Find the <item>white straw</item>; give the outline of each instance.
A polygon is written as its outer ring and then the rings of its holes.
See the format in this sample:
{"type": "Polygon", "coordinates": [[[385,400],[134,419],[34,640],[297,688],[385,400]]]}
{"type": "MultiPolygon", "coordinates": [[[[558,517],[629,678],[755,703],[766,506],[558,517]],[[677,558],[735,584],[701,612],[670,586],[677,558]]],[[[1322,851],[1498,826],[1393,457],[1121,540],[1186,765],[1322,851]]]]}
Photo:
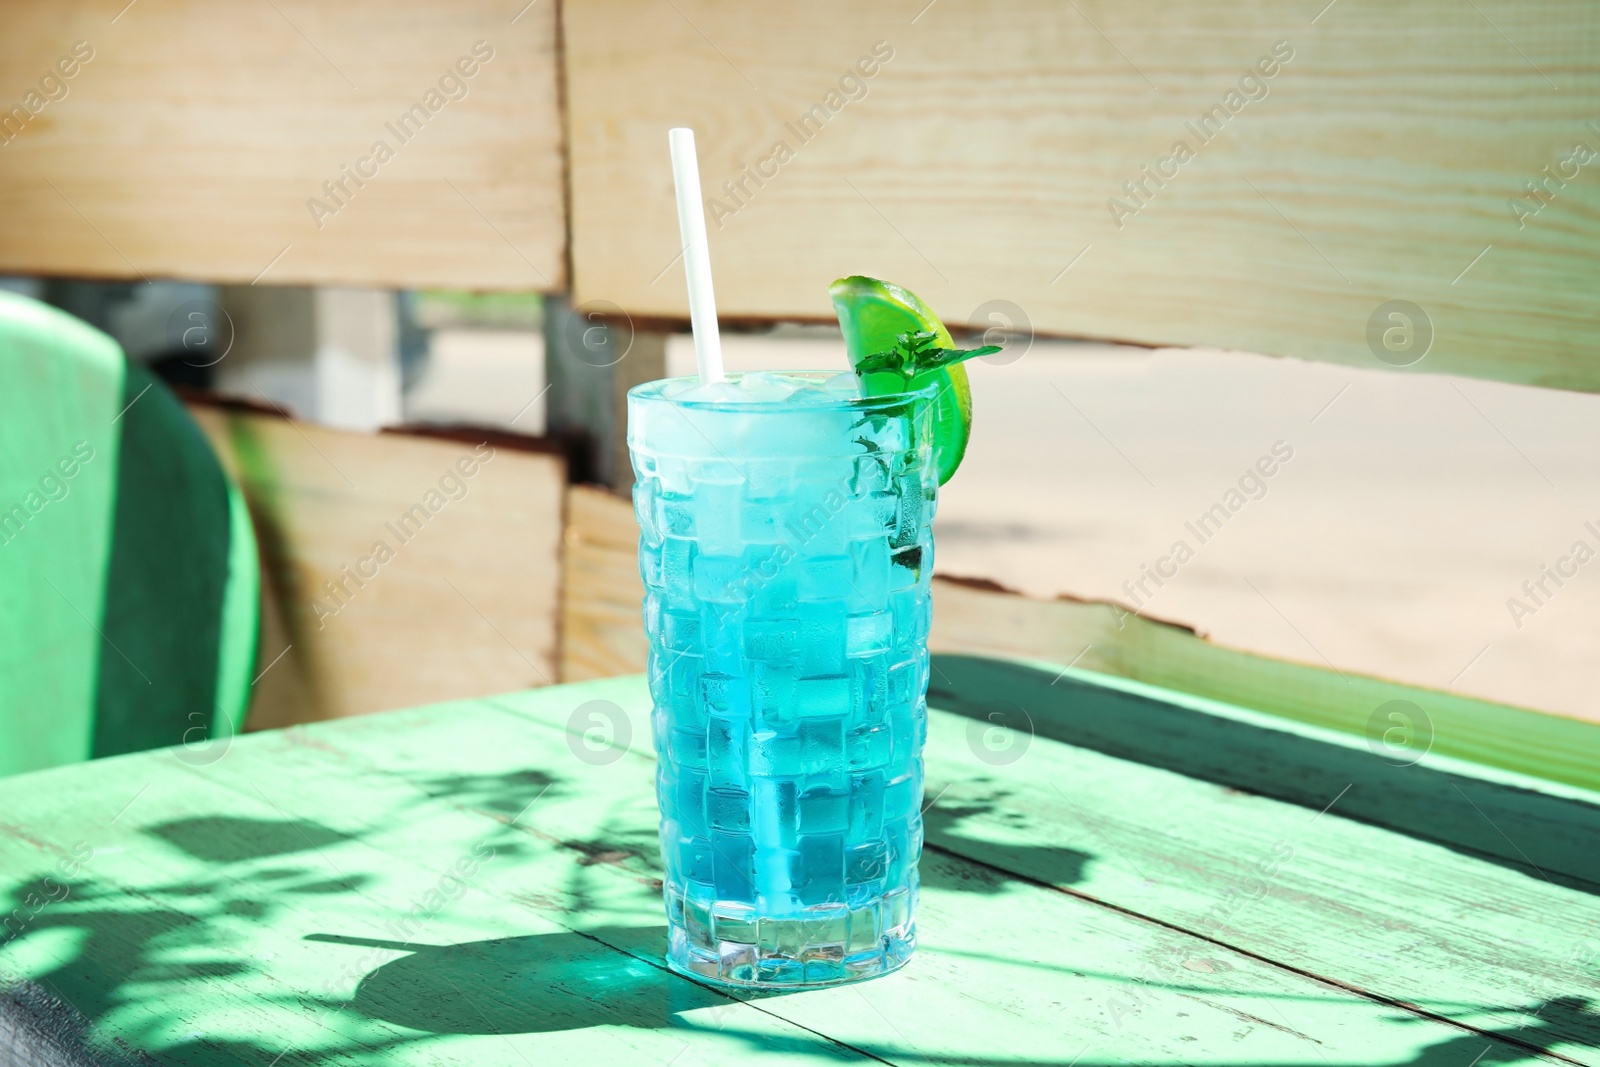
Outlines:
{"type": "Polygon", "coordinates": [[[699,377],[704,384],[725,381],[709,257],[709,252],[694,135],[691,128],[671,128],[668,133],[675,187],[679,224],[686,271],[691,320],[699,377]]]}

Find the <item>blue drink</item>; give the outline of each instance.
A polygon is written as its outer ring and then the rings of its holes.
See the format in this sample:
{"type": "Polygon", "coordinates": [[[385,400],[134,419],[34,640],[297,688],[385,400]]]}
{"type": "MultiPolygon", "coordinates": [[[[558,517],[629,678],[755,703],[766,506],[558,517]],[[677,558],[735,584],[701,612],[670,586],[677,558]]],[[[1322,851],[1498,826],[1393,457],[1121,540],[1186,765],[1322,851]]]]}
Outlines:
{"type": "Polygon", "coordinates": [[[670,965],[698,977],[733,984],[793,988],[870,977],[902,966],[914,949],[928,666],[933,519],[937,489],[930,444],[931,391],[860,399],[849,376],[759,374],[707,387],[687,378],[648,383],[629,392],[629,425],[650,660],[670,965]]]}

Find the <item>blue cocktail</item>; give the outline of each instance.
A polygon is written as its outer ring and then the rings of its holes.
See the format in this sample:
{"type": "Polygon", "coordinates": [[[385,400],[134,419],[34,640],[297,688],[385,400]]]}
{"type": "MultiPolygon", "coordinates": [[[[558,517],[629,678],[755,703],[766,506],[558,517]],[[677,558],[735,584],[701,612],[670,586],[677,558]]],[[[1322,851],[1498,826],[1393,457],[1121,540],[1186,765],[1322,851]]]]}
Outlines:
{"type": "Polygon", "coordinates": [[[628,393],[629,428],[645,597],[671,966],[701,978],[741,985],[806,986],[874,976],[904,964],[914,948],[926,707],[933,518],[938,485],[931,444],[932,389],[863,399],[854,375],[750,374],[706,386],[687,378],[648,383],[628,393]]]}

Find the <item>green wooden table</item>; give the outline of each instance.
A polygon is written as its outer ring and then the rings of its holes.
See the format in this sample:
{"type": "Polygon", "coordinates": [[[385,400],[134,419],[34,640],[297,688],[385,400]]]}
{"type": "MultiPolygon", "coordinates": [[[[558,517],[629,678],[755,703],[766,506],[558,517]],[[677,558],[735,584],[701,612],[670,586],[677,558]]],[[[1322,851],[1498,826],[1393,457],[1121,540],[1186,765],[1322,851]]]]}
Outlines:
{"type": "Polygon", "coordinates": [[[934,658],[919,953],[904,971],[858,986],[759,997],[713,990],[665,971],[646,689],[638,677],[573,685],[236,738],[226,751],[156,751],[0,780],[0,909],[10,914],[0,946],[0,1063],[349,1064],[749,1064],[756,1061],[987,1064],[1424,1064],[1459,1067],[1516,1061],[1600,1064],[1600,795],[1432,756],[1408,767],[1354,739],[1123,681],[1051,667],[947,656],[934,658]]]}

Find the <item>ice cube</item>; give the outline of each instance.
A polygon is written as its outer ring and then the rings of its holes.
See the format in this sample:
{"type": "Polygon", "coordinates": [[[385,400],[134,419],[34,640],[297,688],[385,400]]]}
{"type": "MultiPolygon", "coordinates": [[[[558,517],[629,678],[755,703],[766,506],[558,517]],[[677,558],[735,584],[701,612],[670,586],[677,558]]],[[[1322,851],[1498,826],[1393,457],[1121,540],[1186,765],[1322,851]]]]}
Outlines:
{"type": "Polygon", "coordinates": [[[788,399],[796,392],[797,384],[774,374],[763,372],[753,372],[742,375],[737,382],[744,395],[741,399],[748,401],[769,402],[776,402],[788,399]]]}
{"type": "Polygon", "coordinates": [[[747,399],[739,385],[731,381],[696,383],[690,388],[674,396],[673,399],[688,403],[714,403],[735,402],[747,399]]]}
{"type": "Polygon", "coordinates": [[[823,383],[822,388],[826,393],[836,396],[853,398],[860,397],[861,393],[860,381],[857,375],[852,372],[844,372],[831,377],[823,383]]]}

